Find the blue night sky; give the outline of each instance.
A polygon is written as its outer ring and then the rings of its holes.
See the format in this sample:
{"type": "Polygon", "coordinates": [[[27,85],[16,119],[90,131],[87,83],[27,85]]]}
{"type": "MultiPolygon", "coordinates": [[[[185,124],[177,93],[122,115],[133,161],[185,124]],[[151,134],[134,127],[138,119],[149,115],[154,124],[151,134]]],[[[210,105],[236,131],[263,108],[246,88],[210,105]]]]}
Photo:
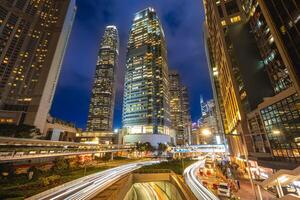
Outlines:
{"type": "Polygon", "coordinates": [[[77,0],[77,12],[64,61],[51,111],[52,116],[68,121],[74,122],[78,127],[85,128],[88,114],[88,110],[99,45],[105,26],[113,24],[118,27],[120,39],[120,50],[119,63],[117,75],[117,91],[114,124],[114,128],[121,128],[122,105],[126,46],[128,40],[130,27],[133,19],[134,13],[147,7],[151,6],[156,10],[162,24],[167,39],[169,68],[175,69],[180,73],[183,84],[187,86],[189,91],[192,120],[195,121],[200,117],[200,107],[199,98],[201,93],[205,99],[212,98],[211,89],[203,42],[203,37],[202,26],[204,19],[204,12],[201,0],[77,0]]]}

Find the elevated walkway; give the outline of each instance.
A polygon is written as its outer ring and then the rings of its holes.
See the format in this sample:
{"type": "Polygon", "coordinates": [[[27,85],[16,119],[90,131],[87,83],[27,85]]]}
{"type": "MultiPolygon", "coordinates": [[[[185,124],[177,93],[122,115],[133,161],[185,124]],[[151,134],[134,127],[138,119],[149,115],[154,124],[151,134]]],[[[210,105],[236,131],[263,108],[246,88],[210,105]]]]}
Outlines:
{"type": "Polygon", "coordinates": [[[285,169],[280,170],[273,174],[268,178],[261,182],[256,182],[256,184],[257,184],[264,188],[272,187],[278,185],[278,181],[282,187],[289,184],[300,178],[300,166],[292,170],[283,170],[285,169]]]}
{"type": "Polygon", "coordinates": [[[273,174],[268,178],[263,181],[259,182],[260,181],[254,181],[254,182],[257,186],[260,194],[260,187],[264,188],[266,191],[268,188],[275,187],[276,187],[277,194],[279,198],[280,199],[285,200],[289,200],[300,199],[300,197],[295,195],[284,195],[282,188],[282,186],[285,186],[290,184],[294,182],[295,181],[300,179],[300,166],[292,170],[286,170],[284,169],[280,170],[273,174]]]}

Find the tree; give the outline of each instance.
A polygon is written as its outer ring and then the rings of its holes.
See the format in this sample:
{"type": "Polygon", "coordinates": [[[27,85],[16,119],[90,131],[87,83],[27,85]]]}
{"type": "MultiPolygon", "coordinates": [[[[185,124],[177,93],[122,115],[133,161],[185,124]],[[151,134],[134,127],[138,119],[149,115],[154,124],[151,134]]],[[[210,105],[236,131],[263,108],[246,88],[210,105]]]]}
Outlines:
{"type": "Polygon", "coordinates": [[[142,152],[149,152],[154,151],[154,149],[152,145],[148,142],[144,142],[146,143],[136,143],[136,147],[137,151],[142,152]]]}
{"type": "Polygon", "coordinates": [[[158,143],[158,147],[157,150],[161,153],[165,152],[167,150],[168,146],[166,144],[162,143],[158,143]]]}
{"type": "Polygon", "coordinates": [[[31,138],[36,135],[39,135],[39,129],[35,128],[34,126],[22,124],[21,125],[7,124],[0,124],[0,136],[10,137],[25,138],[31,138]]]}
{"type": "Polygon", "coordinates": [[[154,147],[152,146],[150,142],[145,142],[144,144],[146,152],[150,152],[154,151],[154,147]]]}
{"type": "Polygon", "coordinates": [[[58,158],[54,161],[54,165],[53,170],[59,173],[60,172],[61,172],[67,169],[68,168],[68,164],[66,160],[62,158],[58,158]]]}

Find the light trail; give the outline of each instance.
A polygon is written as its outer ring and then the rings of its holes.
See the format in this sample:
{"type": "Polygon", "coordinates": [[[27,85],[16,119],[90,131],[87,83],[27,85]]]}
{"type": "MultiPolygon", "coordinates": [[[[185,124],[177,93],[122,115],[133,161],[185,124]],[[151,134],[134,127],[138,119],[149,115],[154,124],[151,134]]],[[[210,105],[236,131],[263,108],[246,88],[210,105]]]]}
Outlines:
{"type": "Polygon", "coordinates": [[[217,197],[200,183],[196,176],[197,170],[200,168],[198,167],[203,167],[205,164],[205,159],[203,159],[191,165],[185,169],[184,173],[184,177],[186,182],[196,197],[200,200],[219,200],[219,198],[217,197]]]}
{"type": "Polygon", "coordinates": [[[70,184],[63,185],[56,190],[50,189],[50,190],[34,196],[27,199],[29,200],[33,200],[37,199],[42,200],[85,200],[90,199],[96,196],[100,192],[107,188],[118,180],[125,175],[143,166],[158,163],[158,161],[147,161],[145,162],[131,163],[93,174],[74,181],[70,184]]]}

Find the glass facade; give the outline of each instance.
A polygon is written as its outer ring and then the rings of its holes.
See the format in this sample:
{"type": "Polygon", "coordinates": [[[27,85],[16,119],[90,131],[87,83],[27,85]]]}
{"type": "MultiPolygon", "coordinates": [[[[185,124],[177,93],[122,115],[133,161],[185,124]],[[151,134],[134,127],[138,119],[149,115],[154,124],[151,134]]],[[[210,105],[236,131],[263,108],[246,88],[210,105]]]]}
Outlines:
{"type": "Polygon", "coordinates": [[[296,75],[299,82],[300,74],[300,1],[296,0],[269,0],[264,2],[268,10],[268,12],[271,16],[273,22],[283,42],[291,60],[293,64],[296,75]]]}
{"type": "MultiPolygon", "coordinates": [[[[236,88],[235,83],[233,79],[234,73],[232,69],[231,62],[228,53],[227,45],[225,39],[225,35],[223,27],[220,21],[225,21],[228,26],[230,23],[230,16],[227,15],[225,8],[226,1],[204,1],[205,10],[206,16],[207,34],[207,38],[209,46],[209,55],[213,73],[214,73],[214,78],[218,80],[220,98],[223,99],[218,102],[223,104],[219,106],[224,108],[222,114],[222,118],[224,126],[224,130],[226,134],[229,134],[236,130],[238,124],[241,119],[241,113],[238,101],[239,95],[236,88]],[[219,7],[221,9],[216,9],[219,7]],[[218,12],[222,11],[222,13],[218,12]]],[[[240,5],[238,1],[237,0],[237,5],[240,5]]],[[[240,15],[240,12],[235,14],[240,15]]]]}
{"type": "Polygon", "coordinates": [[[92,92],[92,96],[89,109],[89,113],[87,125],[87,131],[93,132],[96,131],[112,131],[114,110],[115,98],[115,85],[116,73],[118,61],[118,54],[119,44],[118,31],[115,26],[107,26],[101,41],[96,68],[94,80],[94,84],[92,92]]]}
{"type": "Polygon", "coordinates": [[[249,21],[251,28],[253,32],[262,58],[262,62],[264,65],[267,71],[275,93],[278,93],[286,89],[292,85],[292,82],[289,76],[287,68],[284,63],[282,59],[278,49],[275,43],[274,38],[270,31],[270,29],[267,23],[259,5],[256,1],[252,9],[252,13],[249,21]]]}
{"type": "Polygon", "coordinates": [[[270,157],[271,150],[270,147],[269,143],[262,120],[261,119],[259,111],[254,110],[252,113],[249,113],[248,116],[249,134],[246,134],[245,136],[247,148],[249,155],[254,155],[251,153],[268,153],[263,155],[264,156],[270,157]]]}
{"type": "Polygon", "coordinates": [[[189,107],[188,92],[186,87],[182,85],[179,74],[177,72],[173,71],[169,73],[170,101],[170,107],[171,121],[171,125],[175,132],[176,138],[176,144],[179,145],[184,145],[188,143],[189,143],[191,120],[190,111],[189,107]]]}
{"type": "Polygon", "coordinates": [[[293,161],[300,162],[300,112],[299,108],[300,104],[299,94],[294,94],[277,102],[271,105],[266,107],[260,111],[261,113],[262,120],[264,124],[266,132],[268,136],[272,150],[272,154],[276,159],[293,161]]]}
{"type": "Polygon", "coordinates": [[[170,123],[169,100],[169,81],[168,72],[167,53],[164,33],[158,17],[153,8],[148,8],[135,14],[135,16],[131,28],[126,57],[126,67],[124,93],[123,114],[123,126],[127,134],[169,134],[170,123]]]}

